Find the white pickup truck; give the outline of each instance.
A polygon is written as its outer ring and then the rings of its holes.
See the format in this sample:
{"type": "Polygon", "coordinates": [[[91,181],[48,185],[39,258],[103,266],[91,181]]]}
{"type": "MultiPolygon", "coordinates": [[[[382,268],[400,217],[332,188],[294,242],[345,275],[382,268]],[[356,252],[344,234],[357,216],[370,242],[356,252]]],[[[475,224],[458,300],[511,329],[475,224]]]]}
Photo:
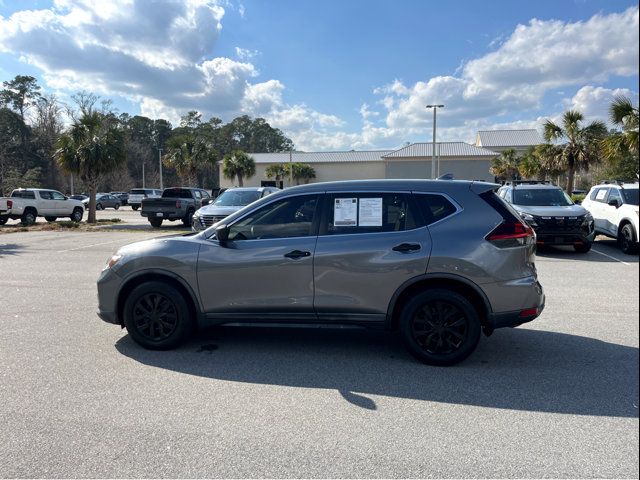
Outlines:
{"type": "Polygon", "coordinates": [[[19,189],[13,190],[10,197],[4,197],[0,198],[0,225],[5,224],[10,219],[19,219],[23,225],[30,225],[36,222],[37,216],[43,216],[48,221],[54,221],[59,217],[67,217],[76,222],[81,222],[84,212],[84,204],[80,201],[71,199],[56,190],[28,188],[30,189],[19,189]]]}

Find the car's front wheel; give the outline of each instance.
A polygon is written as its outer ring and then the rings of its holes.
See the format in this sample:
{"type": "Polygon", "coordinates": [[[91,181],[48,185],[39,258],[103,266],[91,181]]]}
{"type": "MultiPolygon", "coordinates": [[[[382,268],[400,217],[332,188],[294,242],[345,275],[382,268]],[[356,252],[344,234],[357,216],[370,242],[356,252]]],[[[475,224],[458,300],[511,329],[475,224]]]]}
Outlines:
{"type": "Polygon", "coordinates": [[[628,254],[633,253],[637,240],[632,225],[627,223],[622,228],[618,237],[619,246],[623,253],[628,254]]]}
{"type": "Polygon", "coordinates": [[[131,205],[132,209],[135,211],[137,211],[139,208],[139,206],[137,205],[131,205]]]}
{"type": "Polygon", "coordinates": [[[117,210],[120,208],[120,204],[116,203],[114,206],[114,209],[117,210]]]}
{"type": "Polygon", "coordinates": [[[411,354],[422,362],[432,365],[445,366],[456,364],[468,357],[476,348],[480,339],[481,327],[479,315],[475,308],[466,298],[459,294],[448,290],[434,289],[425,291],[410,299],[403,308],[400,318],[400,332],[405,345],[411,354]]]}
{"type": "Polygon", "coordinates": [[[131,338],[137,343],[147,349],[164,350],[174,348],[187,338],[191,332],[194,324],[186,301],[181,292],[169,284],[158,281],[152,281],[141,284],[130,293],[125,302],[124,309],[124,323],[131,338]]]}
{"type": "Polygon", "coordinates": [[[73,211],[70,217],[70,219],[74,222],[79,222],[82,220],[83,214],[83,209],[82,209],[78,207],[73,210],[73,211]]]}

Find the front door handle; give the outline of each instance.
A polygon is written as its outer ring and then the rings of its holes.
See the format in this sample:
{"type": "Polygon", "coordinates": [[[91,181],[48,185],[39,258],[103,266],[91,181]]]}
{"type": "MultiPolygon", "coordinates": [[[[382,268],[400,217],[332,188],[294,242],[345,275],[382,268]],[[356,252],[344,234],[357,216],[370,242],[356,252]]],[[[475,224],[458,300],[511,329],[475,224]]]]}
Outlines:
{"type": "Polygon", "coordinates": [[[307,251],[296,250],[294,250],[284,255],[285,257],[295,259],[311,256],[311,253],[307,251]]]}
{"type": "Polygon", "coordinates": [[[402,243],[402,244],[396,246],[392,248],[393,251],[402,252],[406,252],[417,251],[421,249],[421,245],[417,244],[402,243]]]}

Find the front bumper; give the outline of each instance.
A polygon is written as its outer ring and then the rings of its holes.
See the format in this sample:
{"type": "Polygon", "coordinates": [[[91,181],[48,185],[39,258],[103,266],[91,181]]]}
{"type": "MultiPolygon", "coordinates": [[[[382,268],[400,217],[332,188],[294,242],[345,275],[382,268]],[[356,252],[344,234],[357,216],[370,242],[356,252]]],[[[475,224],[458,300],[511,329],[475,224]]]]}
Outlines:
{"type": "Polygon", "coordinates": [[[122,279],[110,269],[106,269],[101,272],[97,282],[98,302],[98,309],[97,314],[105,322],[113,324],[122,325],[122,321],[118,318],[117,309],[117,295],[122,283],[122,279]]]}

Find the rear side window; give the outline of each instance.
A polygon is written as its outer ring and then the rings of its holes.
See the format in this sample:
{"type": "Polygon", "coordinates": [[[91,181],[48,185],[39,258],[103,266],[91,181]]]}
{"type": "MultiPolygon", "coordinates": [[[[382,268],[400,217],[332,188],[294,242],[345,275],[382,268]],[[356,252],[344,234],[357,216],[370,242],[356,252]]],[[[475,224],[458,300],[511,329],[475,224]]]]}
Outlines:
{"type": "Polygon", "coordinates": [[[445,197],[443,195],[435,194],[415,194],[419,210],[422,214],[426,225],[429,225],[456,213],[457,209],[455,205],[445,197]]]}
{"type": "Polygon", "coordinates": [[[409,195],[402,193],[386,193],[365,192],[361,193],[342,193],[329,195],[328,209],[325,221],[321,233],[330,235],[343,234],[376,233],[400,231],[415,229],[419,226],[419,215],[409,195]]]}
{"type": "Polygon", "coordinates": [[[11,197],[16,198],[35,199],[35,195],[33,191],[13,191],[11,195],[11,197]]]}

